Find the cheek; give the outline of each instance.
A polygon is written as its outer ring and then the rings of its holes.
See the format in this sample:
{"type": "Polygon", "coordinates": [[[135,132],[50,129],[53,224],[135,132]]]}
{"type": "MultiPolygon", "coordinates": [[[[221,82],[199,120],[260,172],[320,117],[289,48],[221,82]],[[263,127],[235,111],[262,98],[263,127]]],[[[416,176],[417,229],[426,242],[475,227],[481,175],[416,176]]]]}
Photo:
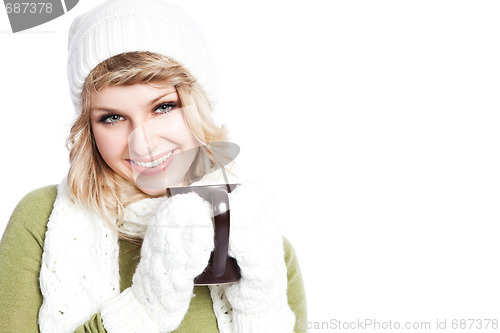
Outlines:
{"type": "Polygon", "coordinates": [[[179,145],[185,149],[192,148],[199,145],[195,142],[197,142],[189,130],[189,128],[177,127],[175,130],[170,133],[173,140],[179,145]]]}
{"type": "Polygon", "coordinates": [[[152,138],[156,137],[165,139],[185,149],[188,148],[193,148],[198,145],[196,140],[193,136],[188,126],[184,120],[183,114],[180,110],[176,110],[167,115],[157,117],[148,122],[145,128],[148,135],[152,138]]]}
{"type": "Polygon", "coordinates": [[[180,145],[186,149],[189,148],[194,148],[200,145],[199,144],[192,134],[188,126],[183,117],[182,113],[179,113],[175,119],[171,124],[171,129],[170,134],[173,139],[180,145]]]}
{"type": "Polygon", "coordinates": [[[113,161],[121,156],[124,148],[126,148],[127,142],[126,137],[125,140],[121,139],[121,136],[116,133],[110,133],[113,131],[97,129],[94,133],[94,138],[99,152],[105,161],[108,165],[113,163],[113,161]]]}

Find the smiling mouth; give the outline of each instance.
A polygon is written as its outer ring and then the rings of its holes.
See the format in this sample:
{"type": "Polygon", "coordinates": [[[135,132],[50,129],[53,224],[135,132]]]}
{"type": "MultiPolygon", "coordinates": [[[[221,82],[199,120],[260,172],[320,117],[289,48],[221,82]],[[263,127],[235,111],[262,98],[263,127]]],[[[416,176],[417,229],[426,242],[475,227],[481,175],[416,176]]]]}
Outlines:
{"type": "Polygon", "coordinates": [[[132,163],[140,167],[150,168],[154,168],[160,165],[168,160],[171,156],[173,152],[174,151],[170,151],[169,153],[153,161],[149,162],[145,162],[130,160],[132,163]]]}

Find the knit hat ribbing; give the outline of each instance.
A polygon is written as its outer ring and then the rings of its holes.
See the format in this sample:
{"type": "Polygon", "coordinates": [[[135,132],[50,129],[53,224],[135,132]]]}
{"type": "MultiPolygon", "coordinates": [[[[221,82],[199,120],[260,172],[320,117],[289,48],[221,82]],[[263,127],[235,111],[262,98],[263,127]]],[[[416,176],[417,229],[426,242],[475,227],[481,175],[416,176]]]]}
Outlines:
{"type": "Polygon", "coordinates": [[[72,23],[69,31],[68,50],[68,77],[71,97],[77,114],[81,111],[81,95],[84,82],[90,71],[103,61],[111,57],[122,53],[136,51],[147,51],[164,55],[178,62],[191,74],[202,87],[212,106],[217,102],[218,86],[214,62],[205,40],[197,24],[180,7],[162,0],[106,0],[104,3],[77,17],[72,23]]]}

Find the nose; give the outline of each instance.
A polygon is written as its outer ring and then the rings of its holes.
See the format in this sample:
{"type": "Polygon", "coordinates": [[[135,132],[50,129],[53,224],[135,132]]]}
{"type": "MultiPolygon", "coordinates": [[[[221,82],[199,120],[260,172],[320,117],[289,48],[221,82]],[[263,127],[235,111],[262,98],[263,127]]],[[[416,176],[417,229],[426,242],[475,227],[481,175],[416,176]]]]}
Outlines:
{"type": "Polygon", "coordinates": [[[152,158],[155,150],[155,144],[156,144],[154,136],[150,128],[147,124],[147,122],[140,121],[140,122],[134,124],[133,128],[129,136],[128,140],[129,154],[132,159],[137,158],[152,158]]]}

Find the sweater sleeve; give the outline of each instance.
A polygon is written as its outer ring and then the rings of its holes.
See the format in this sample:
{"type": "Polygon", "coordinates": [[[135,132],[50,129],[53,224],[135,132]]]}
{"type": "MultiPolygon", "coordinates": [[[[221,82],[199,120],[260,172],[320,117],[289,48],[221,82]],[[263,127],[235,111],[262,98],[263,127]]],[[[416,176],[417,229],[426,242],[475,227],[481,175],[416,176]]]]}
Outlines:
{"type": "MultiPolygon", "coordinates": [[[[11,216],[0,242],[0,333],[17,333],[21,332],[32,333],[39,332],[38,323],[38,313],[43,300],[39,285],[39,275],[42,257],[47,222],[52,210],[57,192],[57,186],[48,186],[29,193],[19,202],[11,216]]],[[[106,332],[102,326],[101,317],[97,314],[75,331],[78,333],[83,332],[102,333],[106,332]]]]}
{"type": "Polygon", "coordinates": [[[292,311],[295,313],[295,328],[294,332],[299,333],[307,332],[307,328],[299,324],[302,323],[307,322],[307,306],[305,290],[297,256],[290,242],[285,238],[283,237],[285,254],[285,260],[287,268],[287,273],[288,283],[287,292],[288,302],[292,311]]]}
{"type": "Polygon", "coordinates": [[[31,192],[22,199],[13,212],[2,237],[0,244],[0,310],[0,332],[38,332],[38,312],[42,302],[42,297],[38,283],[44,239],[47,221],[50,215],[57,191],[55,186],[49,186],[31,192]]]}

